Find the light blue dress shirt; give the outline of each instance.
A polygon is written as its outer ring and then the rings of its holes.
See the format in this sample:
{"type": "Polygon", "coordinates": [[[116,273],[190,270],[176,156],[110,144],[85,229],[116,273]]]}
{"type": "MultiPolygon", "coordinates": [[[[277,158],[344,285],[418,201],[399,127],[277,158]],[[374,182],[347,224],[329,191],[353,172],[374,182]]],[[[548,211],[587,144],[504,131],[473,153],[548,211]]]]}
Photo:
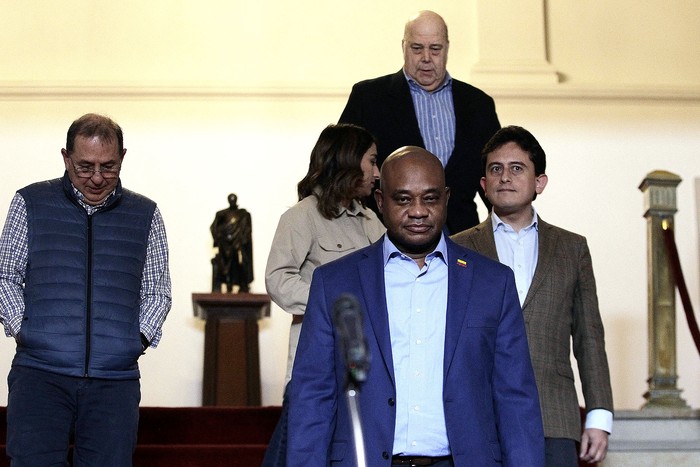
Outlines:
{"type": "Polygon", "coordinates": [[[396,419],[393,454],[433,456],[450,455],[443,405],[443,364],[448,286],[448,273],[446,244],[443,236],[435,250],[426,257],[424,266],[420,269],[414,260],[398,251],[395,245],[385,236],[384,245],[385,285],[396,389],[396,419]]]}
{"type": "Polygon", "coordinates": [[[500,262],[508,266],[513,270],[520,303],[522,307],[529,290],[538,260],[538,236],[537,215],[533,206],[532,210],[533,216],[531,223],[516,233],[512,227],[501,220],[496,213],[492,213],[492,222],[495,242],[500,262]]]}
{"type": "Polygon", "coordinates": [[[448,72],[442,85],[432,92],[426,91],[404,72],[408,83],[421,135],[427,150],[438,157],[445,168],[454,149],[456,125],[452,89],[452,79],[448,72]]]}

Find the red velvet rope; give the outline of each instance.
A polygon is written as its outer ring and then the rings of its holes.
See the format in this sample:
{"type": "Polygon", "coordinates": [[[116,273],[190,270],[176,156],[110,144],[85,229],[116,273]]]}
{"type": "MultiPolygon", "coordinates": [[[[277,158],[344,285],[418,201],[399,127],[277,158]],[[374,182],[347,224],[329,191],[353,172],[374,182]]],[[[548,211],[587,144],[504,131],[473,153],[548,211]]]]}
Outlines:
{"type": "Polygon", "coordinates": [[[689,329],[698,352],[700,355],[700,331],[698,327],[682,271],[677,249],[672,228],[668,225],[662,229],[664,241],[669,259],[673,277],[679,292],[684,309],[689,329]]]}

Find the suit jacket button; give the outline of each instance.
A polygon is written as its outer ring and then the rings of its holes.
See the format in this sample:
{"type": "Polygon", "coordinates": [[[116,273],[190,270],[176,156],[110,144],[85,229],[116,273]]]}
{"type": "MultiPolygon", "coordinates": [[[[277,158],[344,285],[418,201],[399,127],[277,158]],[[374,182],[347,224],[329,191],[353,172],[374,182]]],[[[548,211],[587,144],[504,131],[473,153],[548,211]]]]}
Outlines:
{"type": "Polygon", "coordinates": [[[388,405],[393,407],[395,404],[395,402],[393,398],[389,398],[388,401],[388,405]]]}
{"type": "Polygon", "coordinates": [[[389,455],[387,451],[384,451],[382,454],[383,459],[389,459],[389,455]]]}

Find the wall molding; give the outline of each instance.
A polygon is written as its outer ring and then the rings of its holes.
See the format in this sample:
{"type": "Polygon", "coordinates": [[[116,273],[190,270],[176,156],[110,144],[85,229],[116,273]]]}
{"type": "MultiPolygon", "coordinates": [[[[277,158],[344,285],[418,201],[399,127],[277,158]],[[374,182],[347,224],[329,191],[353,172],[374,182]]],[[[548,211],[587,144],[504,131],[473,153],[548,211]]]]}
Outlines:
{"type": "MultiPolygon", "coordinates": [[[[141,83],[91,82],[87,83],[77,82],[51,83],[45,82],[0,82],[0,101],[111,100],[129,100],[133,99],[162,100],[258,99],[346,99],[351,87],[285,87],[281,86],[257,87],[236,86],[207,83],[141,83]]],[[[479,86],[497,100],[520,100],[543,99],[553,101],[579,101],[672,102],[700,103],[700,86],[621,86],[573,85],[562,83],[547,85],[507,85],[483,83],[479,86]]]]}
{"type": "Polygon", "coordinates": [[[514,100],[542,99],[558,101],[608,101],[641,102],[653,101],[658,102],[677,102],[700,103],[700,86],[615,86],[581,85],[560,84],[549,86],[505,86],[484,84],[480,87],[495,98],[514,100]]]}
{"type": "Polygon", "coordinates": [[[61,83],[39,82],[26,83],[0,82],[0,100],[62,100],[66,99],[93,100],[121,100],[138,99],[161,100],[181,100],[238,99],[323,98],[347,97],[348,91],[328,88],[296,87],[254,87],[223,85],[216,83],[129,83],[107,82],[65,82],[61,83]]]}

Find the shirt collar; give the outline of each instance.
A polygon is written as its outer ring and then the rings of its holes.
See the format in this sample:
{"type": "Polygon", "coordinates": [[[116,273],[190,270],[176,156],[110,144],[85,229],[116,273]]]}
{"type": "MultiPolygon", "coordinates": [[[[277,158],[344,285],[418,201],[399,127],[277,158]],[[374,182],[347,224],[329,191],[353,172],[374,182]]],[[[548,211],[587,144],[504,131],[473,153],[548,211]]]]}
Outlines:
{"type": "Polygon", "coordinates": [[[87,210],[88,213],[91,214],[104,207],[116,192],[116,188],[105,198],[103,202],[98,205],[91,205],[85,202],[85,198],[83,194],[71,183],[71,187],[80,205],[87,210]]]}
{"type": "Polygon", "coordinates": [[[443,82],[439,87],[432,91],[427,91],[418,84],[413,78],[409,76],[402,67],[403,74],[409,86],[409,89],[413,92],[423,92],[427,94],[433,94],[438,92],[448,87],[451,88],[452,80],[451,75],[446,70],[445,78],[443,82]]]}
{"type": "MultiPolygon", "coordinates": [[[[342,205],[338,205],[336,219],[347,213],[347,215],[352,216],[363,216],[365,215],[361,204],[357,200],[353,199],[350,203],[348,207],[342,205]]],[[[322,195],[322,191],[319,186],[315,186],[312,190],[318,200],[322,195]]]]}
{"type": "MultiPolygon", "coordinates": [[[[507,226],[512,229],[510,225],[505,223],[496,213],[492,211],[491,215],[492,225],[493,231],[496,232],[500,226],[506,227],[507,226]]],[[[534,206],[531,206],[533,216],[531,223],[524,229],[528,229],[534,226],[535,230],[539,230],[538,225],[538,217],[534,206]]]]}
{"type": "Polygon", "coordinates": [[[345,214],[349,216],[365,216],[360,203],[355,200],[351,200],[349,206],[347,207],[340,205],[338,208],[338,213],[337,218],[345,214]]]}
{"type": "MultiPolygon", "coordinates": [[[[391,258],[399,257],[413,261],[414,260],[398,250],[394,243],[390,240],[388,234],[384,235],[383,248],[383,263],[385,267],[391,258]]],[[[432,258],[437,257],[441,259],[447,265],[447,246],[444,235],[442,233],[438,244],[434,250],[426,256],[426,262],[430,261],[432,258]]]]}

